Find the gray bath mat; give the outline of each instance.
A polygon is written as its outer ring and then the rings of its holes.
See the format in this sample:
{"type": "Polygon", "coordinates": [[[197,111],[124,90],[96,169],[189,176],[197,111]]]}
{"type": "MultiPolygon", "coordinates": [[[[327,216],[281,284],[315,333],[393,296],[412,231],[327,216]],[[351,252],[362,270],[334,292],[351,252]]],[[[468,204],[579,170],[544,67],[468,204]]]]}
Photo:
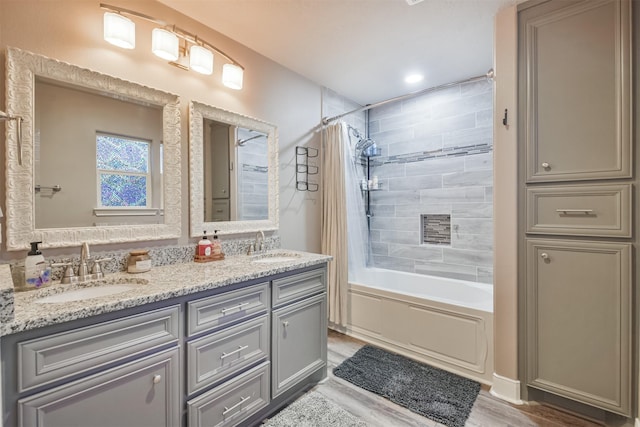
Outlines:
{"type": "Polygon", "coordinates": [[[333,370],[334,375],[344,379],[362,388],[382,396],[421,415],[450,427],[463,427],[481,388],[478,382],[414,361],[403,356],[370,346],[365,346],[333,370]]]}
{"type": "Polygon", "coordinates": [[[312,391],[297,400],[273,417],[264,423],[263,426],[274,427],[367,427],[365,423],[337,405],[324,398],[323,396],[316,392],[312,391]]]}

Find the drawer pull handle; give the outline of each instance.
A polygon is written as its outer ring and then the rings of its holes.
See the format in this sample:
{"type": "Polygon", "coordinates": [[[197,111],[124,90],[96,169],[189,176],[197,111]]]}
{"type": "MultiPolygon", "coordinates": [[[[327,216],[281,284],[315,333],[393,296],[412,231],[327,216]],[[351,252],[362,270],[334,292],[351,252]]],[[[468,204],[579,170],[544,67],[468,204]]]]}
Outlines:
{"type": "Polygon", "coordinates": [[[556,209],[556,212],[560,213],[569,214],[577,214],[581,213],[587,215],[593,213],[593,209],[556,209]]]}
{"type": "Polygon", "coordinates": [[[550,167],[550,164],[548,162],[544,162],[541,164],[542,168],[547,169],[551,168],[550,167]]]}
{"type": "Polygon", "coordinates": [[[227,308],[223,308],[221,311],[222,314],[224,314],[228,311],[239,309],[250,304],[249,302],[245,302],[232,307],[227,308]]]}
{"type": "Polygon", "coordinates": [[[543,253],[540,255],[543,260],[547,260],[549,259],[549,255],[547,253],[543,253]]]}
{"type": "Polygon", "coordinates": [[[227,414],[229,412],[235,409],[247,401],[252,397],[250,396],[246,396],[248,397],[241,397],[241,401],[236,404],[228,408],[225,406],[222,414],[223,416],[227,414]]]}
{"type": "Polygon", "coordinates": [[[160,383],[162,380],[162,376],[160,375],[154,375],[153,379],[153,383],[156,384],[160,383]]]}
{"type": "Polygon", "coordinates": [[[235,350],[229,353],[227,353],[223,352],[220,358],[223,359],[237,353],[242,351],[248,348],[250,346],[246,345],[244,346],[240,346],[235,350]]]}

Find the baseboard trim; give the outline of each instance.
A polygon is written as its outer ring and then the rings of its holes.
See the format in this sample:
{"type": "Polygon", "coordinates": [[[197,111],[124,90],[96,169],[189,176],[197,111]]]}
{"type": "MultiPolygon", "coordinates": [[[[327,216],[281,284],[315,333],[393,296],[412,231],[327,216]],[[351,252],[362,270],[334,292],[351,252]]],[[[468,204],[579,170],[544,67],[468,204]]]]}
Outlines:
{"type": "Polygon", "coordinates": [[[635,421],[635,427],[640,427],[640,418],[636,418],[635,421]]]}
{"type": "Polygon", "coordinates": [[[493,383],[490,390],[490,394],[500,399],[516,405],[522,405],[526,403],[520,399],[520,381],[510,379],[499,375],[493,372],[493,383]]]}

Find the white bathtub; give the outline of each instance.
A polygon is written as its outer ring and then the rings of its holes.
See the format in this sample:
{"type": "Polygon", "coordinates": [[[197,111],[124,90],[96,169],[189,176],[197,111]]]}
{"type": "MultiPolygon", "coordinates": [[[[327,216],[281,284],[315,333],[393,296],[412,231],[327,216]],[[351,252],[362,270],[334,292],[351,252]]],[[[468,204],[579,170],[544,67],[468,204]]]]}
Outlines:
{"type": "Polygon", "coordinates": [[[491,384],[493,369],[493,298],[491,285],[383,269],[371,268],[358,275],[357,280],[350,279],[349,292],[349,317],[346,333],[375,345],[487,384],[491,384]]]}

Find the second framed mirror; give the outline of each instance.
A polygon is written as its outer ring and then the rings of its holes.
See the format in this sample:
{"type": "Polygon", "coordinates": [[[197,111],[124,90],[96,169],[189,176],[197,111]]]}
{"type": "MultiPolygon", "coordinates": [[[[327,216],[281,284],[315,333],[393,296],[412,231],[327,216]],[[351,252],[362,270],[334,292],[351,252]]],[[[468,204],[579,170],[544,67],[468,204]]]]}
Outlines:
{"type": "Polygon", "coordinates": [[[191,102],[189,107],[190,133],[190,233],[192,237],[201,236],[204,231],[218,230],[222,234],[235,234],[278,229],[278,151],[277,128],[273,125],[263,121],[197,102],[191,102]]]}

